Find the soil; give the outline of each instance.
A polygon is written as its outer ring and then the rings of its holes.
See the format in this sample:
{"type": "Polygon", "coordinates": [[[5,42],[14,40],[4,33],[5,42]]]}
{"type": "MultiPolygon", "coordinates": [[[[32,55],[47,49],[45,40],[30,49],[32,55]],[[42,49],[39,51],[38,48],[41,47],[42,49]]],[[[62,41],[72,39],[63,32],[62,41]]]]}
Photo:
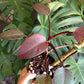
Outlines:
{"type": "Polygon", "coordinates": [[[46,67],[45,58],[45,54],[42,54],[42,55],[35,57],[29,60],[27,66],[27,71],[30,72],[36,73],[38,75],[44,74],[48,74],[49,75],[53,78],[54,71],[55,71],[57,67],[54,67],[50,65],[55,61],[53,57],[49,55],[47,57],[47,69],[46,67]]]}

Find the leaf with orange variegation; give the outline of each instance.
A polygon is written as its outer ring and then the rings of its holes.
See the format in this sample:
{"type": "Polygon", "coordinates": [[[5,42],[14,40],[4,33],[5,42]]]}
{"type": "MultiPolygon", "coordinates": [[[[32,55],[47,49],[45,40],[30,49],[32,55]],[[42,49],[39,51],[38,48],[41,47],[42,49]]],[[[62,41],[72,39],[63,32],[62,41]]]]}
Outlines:
{"type": "Polygon", "coordinates": [[[5,31],[4,32],[0,34],[0,39],[4,39],[11,40],[20,39],[24,37],[25,36],[24,33],[17,29],[13,29],[5,31]]]}
{"type": "Polygon", "coordinates": [[[81,41],[84,37],[84,27],[80,27],[76,29],[74,33],[73,31],[74,38],[78,41],[77,42],[81,41]]]}
{"type": "Polygon", "coordinates": [[[50,8],[41,3],[42,4],[35,4],[32,6],[39,14],[44,15],[49,15],[50,9],[50,8]]]}
{"type": "Polygon", "coordinates": [[[39,34],[33,34],[33,35],[27,38],[20,47],[18,53],[18,58],[21,59],[25,59],[34,57],[44,52],[48,47],[48,41],[46,41],[46,39],[43,35],[39,34]]]}

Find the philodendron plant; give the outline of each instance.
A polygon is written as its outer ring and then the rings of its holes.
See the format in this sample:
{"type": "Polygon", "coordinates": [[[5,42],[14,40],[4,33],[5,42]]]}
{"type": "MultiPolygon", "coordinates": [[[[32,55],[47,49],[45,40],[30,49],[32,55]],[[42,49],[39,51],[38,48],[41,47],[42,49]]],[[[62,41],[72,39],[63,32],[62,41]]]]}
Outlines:
{"type": "Polygon", "coordinates": [[[49,53],[50,53],[53,49],[58,58],[59,59],[50,65],[52,67],[59,65],[60,67],[64,67],[62,68],[58,68],[56,71],[55,69],[54,76],[52,79],[51,78],[49,75],[48,73],[47,75],[47,69],[46,70],[46,75],[44,75],[42,74],[41,76],[37,77],[36,82],[36,84],[74,84],[74,79],[71,72],[67,69],[65,67],[64,63],[66,60],[68,58],[79,51],[84,45],[84,41],[83,36],[84,38],[83,30],[84,32],[84,27],[81,27],[77,29],[73,32],[67,31],[56,34],[52,36],[51,35],[51,25],[49,16],[50,10],[50,8],[42,4],[34,4],[33,7],[39,14],[44,15],[48,17],[49,26],[49,30],[48,39],[47,39],[41,34],[34,34],[29,37],[26,38],[26,39],[20,47],[18,51],[18,58],[21,59],[35,58],[37,56],[45,52],[46,53],[45,56],[45,68],[47,68],[48,68],[47,65],[47,57],[49,53]],[[73,47],[62,56],[61,55],[61,59],[59,56],[56,50],[57,46],[56,48],[51,42],[51,40],[62,34],[73,34],[74,38],[76,39],[78,43],[73,45],[73,47]],[[50,46],[51,48],[51,49],[49,48],[50,46]],[[53,80],[51,81],[49,80],[53,80]]]}

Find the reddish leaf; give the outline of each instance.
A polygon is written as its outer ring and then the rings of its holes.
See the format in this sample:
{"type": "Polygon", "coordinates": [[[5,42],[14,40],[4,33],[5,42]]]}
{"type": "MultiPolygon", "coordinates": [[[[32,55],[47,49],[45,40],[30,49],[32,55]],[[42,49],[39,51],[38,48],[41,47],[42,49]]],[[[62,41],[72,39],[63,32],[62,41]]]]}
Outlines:
{"type": "Polygon", "coordinates": [[[73,34],[75,39],[77,40],[77,42],[81,41],[84,37],[84,27],[80,27],[78,28],[77,28],[73,34]]]}
{"type": "Polygon", "coordinates": [[[35,4],[32,6],[39,14],[44,15],[49,15],[50,9],[50,8],[41,3],[42,4],[35,4]]]}
{"type": "Polygon", "coordinates": [[[43,35],[39,34],[35,34],[26,39],[20,47],[18,53],[18,58],[21,59],[25,59],[34,57],[40,54],[45,51],[48,47],[48,43],[43,35]]]}
{"type": "Polygon", "coordinates": [[[0,39],[6,39],[10,40],[19,39],[23,38],[25,36],[24,33],[17,29],[11,29],[13,30],[8,30],[0,34],[0,39]]]}

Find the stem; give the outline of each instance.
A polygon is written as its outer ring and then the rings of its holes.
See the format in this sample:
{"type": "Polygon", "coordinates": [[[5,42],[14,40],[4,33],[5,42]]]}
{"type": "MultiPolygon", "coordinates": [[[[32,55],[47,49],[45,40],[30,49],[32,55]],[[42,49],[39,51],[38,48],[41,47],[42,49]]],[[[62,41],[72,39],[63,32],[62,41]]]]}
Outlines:
{"type": "MultiPolygon", "coordinates": [[[[60,57],[61,60],[64,64],[65,59],[66,60],[71,56],[77,53],[78,51],[77,52],[75,48],[74,47],[74,46],[78,48],[79,49],[84,46],[84,39],[81,40],[83,41],[77,42],[79,43],[75,45],[70,49],[63,55],[60,57]]],[[[55,66],[59,64],[60,62],[61,61],[57,60],[51,65],[54,66],[55,66]]]]}
{"type": "MultiPolygon", "coordinates": [[[[70,46],[74,46],[72,45],[61,45],[63,46],[58,46],[54,48],[56,49],[66,47],[70,46]]],[[[49,49],[48,52],[49,53],[54,49],[49,49]]]]}
{"type": "Polygon", "coordinates": [[[52,38],[51,36],[49,40],[51,40],[56,37],[60,35],[70,33],[74,33],[72,32],[66,31],[64,32],[59,33],[55,35],[52,36],[52,38]]]}
{"type": "MultiPolygon", "coordinates": [[[[64,62],[64,61],[68,59],[69,57],[74,55],[74,54],[78,52],[73,48],[75,47],[72,47],[72,48],[68,50],[65,54],[60,57],[60,59],[62,62],[63,64],[64,62]]],[[[61,61],[57,60],[53,63],[52,62],[52,66],[56,66],[56,65],[60,64],[60,62],[61,61]]]]}
{"type": "Polygon", "coordinates": [[[49,30],[48,41],[51,37],[51,26],[49,17],[48,15],[49,26],[49,30]]]}
{"type": "Polygon", "coordinates": [[[49,44],[53,49],[59,60],[62,66],[64,67],[63,63],[60,58],[54,46],[52,45],[54,44],[49,43],[49,44]]]}
{"type": "Polygon", "coordinates": [[[45,55],[45,63],[46,73],[48,71],[47,68],[48,68],[47,61],[47,52],[45,55]]]}

